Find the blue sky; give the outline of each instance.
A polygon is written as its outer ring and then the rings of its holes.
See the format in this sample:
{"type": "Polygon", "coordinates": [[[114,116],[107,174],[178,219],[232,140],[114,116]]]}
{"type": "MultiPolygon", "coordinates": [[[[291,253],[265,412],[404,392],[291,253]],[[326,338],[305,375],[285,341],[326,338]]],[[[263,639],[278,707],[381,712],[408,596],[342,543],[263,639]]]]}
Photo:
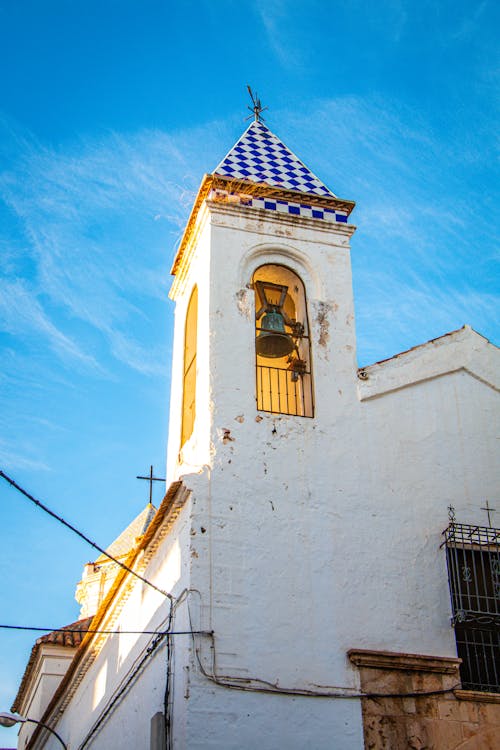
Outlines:
{"type": "MultiPolygon", "coordinates": [[[[202,175],[213,169],[246,127],[248,82],[269,108],[265,122],[338,196],[358,202],[352,221],[359,227],[352,244],[359,365],[366,365],[468,323],[499,344],[498,225],[498,4],[492,2],[336,2],[272,0],[174,2],[118,0],[0,0],[0,360],[0,467],[105,547],[143,507],[148,491],[135,478],[152,464],[162,473],[167,431],[173,305],[167,300],[170,264],[202,175]]],[[[3,623],[59,626],[75,620],[79,611],[72,597],[84,563],[94,556],[92,551],[2,483],[0,493],[2,541],[3,623]]],[[[10,708],[35,635],[0,632],[0,710],[10,708]]],[[[1,730],[0,741],[14,744],[12,731],[1,730]]]]}

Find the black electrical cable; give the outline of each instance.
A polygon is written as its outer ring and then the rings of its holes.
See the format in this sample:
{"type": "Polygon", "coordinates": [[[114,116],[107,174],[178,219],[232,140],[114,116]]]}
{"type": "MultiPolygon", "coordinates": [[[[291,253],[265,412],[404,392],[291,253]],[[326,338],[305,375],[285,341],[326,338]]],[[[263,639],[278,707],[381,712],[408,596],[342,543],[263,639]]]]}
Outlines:
{"type": "MultiPolygon", "coordinates": [[[[170,607],[168,615],[163,622],[166,623],[166,629],[161,631],[152,640],[142,657],[138,657],[131,668],[125,681],[110,700],[77,750],[83,750],[106,719],[120,699],[129,688],[146,663],[147,659],[151,657],[166,637],[168,646],[167,659],[171,669],[171,662],[173,650],[173,642],[169,642],[169,636],[178,634],[174,631],[169,631],[173,626],[175,610],[189,590],[184,589],[175,600],[169,600],[170,607]]],[[[169,714],[171,703],[171,671],[167,671],[167,676],[164,700],[165,735],[167,744],[166,749],[170,750],[172,746],[171,737],[171,715],[167,723],[166,718],[169,714]],[[169,710],[165,710],[165,705],[169,706],[169,710]]],[[[199,634],[206,634],[205,631],[195,631],[199,634]]],[[[191,628],[187,633],[193,636],[193,632],[191,628]]]]}
{"type": "Polygon", "coordinates": [[[46,506],[25,490],[0,469],[0,477],[6,480],[12,486],[38,507],[59,522],[68,528],[85,541],[95,549],[122,568],[152,588],[168,598],[172,600],[172,595],[160,588],[120,561],[90,539],[82,532],[46,506]]]}
{"type": "Polygon", "coordinates": [[[190,609],[188,603],[188,616],[192,634],[194,651],[199,668],[204,677],[217,685],[230,689],[251,692],[287,695],[301,697],[326,698],[334,699],[391,698],[429,697],[453,692],[461,687],[460,682],[449,688],[426,691],[418,691],[401,693],[356,692],[349,688],[343,687],[324,686],[321,690],[314,690],[306,688],[283,688],[277,684],[258,678],[244,677],[217,674],[215,665],[216,659],[215,636],[213,632],[206,632],[202,635],[209,635],[212,642],[212,673],[207,672],[201,661],[199,649],[194,636],[197,632],[192,629],[192,621],[190,609]]]}
{"type": "Polygon", "coordinates": [[[129,688],[149,658],[151,657],[162,642],[166,635],[166,631],[159,634],[153,639],[140,660],[129,674],[127,679],[124,684],[120,687],[99,717],[77,750],[83,750],[105,720],[115,705],[129,688]]]}
{"type": "Polygon", "coordinates": [[[172,726],[171,703],[171,687],[172,665],[172,659],[173,645],[170,638],[173,625],[174,613],[174,605],[170,609],[167,629],[166,642],[167,655],[166,662],[166,676],[164,696],[164,721],[165,743],[166,750],[171,750],[172,746],[172,726]]]}
{"type": "MultiPolygon", "coordinates": [[[[110,630],[74,628],[49,628],[34,626],[28,626],[0,624],[0,629],[10,630],[33,631],[48,633],[77,633],[84,634],[88,633],[97,634],[114,634],[119,635],[132,634],[155,635],[163,635],[168,631],[158,630],[110,630]]],[[[169,635],[194,635],[192,630],[170,632],[169,635]]],[[[205,635],[211,634],[206,631],[196,631],[194,634],[205,635]]]]}
{"type": "MultiPolygon", "coordinates": [[[[173,626],[175,610],[189,590],[184,589],[175,601],[171,599],[169,613],[166,619],[166,629],[162,631],[155,637],[140,659],[129,671],[127,678],[109,702],[77,750],[84,750],[84,749],[120,699],[129,688],[144,666],[148,658],[152,656],[166,637],[167,641],[167,659],[168,665],[164,701],[164,714],[165,726],[166,750],[171,750],[172,745],[171,738],[171,729],[172,725],[170,713],[171,701],[171,663],[173,648],[173,644],[169,639],[169,635],[175,635],[176,631],[169,631],[173,626]]],[[[193,632],[191,628],[187,633],[193,636],[193,632]]],[[[205,631],[195,631],[200,634],[206,634],[205,631]]]]}
{"type": "Polygon", "coordinates": [[[199,649],[195,648],[196,656],[201,673],[212,682],[220,686],[235,690],[272,694],[277,694],[302,697],[349,699],[359,699],[366,698],[370,699],[393,698],[427,697],[440,695],[453,692],[461,687],[460,682],[451,687],[427,691],[417,691],[401,693],[349,692],[349,688],[332,689],[326,686],[322,691],[307,689],[283,688],[276,684],[257,678],[243,678],[234,676],[210,674],[204,667],[199,656],[199,649]]]}

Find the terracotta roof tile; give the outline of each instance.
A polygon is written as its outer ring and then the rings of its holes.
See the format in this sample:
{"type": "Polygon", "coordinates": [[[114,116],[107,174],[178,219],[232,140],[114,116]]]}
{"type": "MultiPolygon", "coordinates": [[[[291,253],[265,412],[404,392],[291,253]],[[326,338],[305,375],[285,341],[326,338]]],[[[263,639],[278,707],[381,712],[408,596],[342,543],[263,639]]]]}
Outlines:
{"type": "Polygon", "coordinates": [[[17,712],[19,709],[39,651],[41,646],[45,644],[49,644],[72,648],[77,648],[81,643],[88,629],[93,618],[89,617],[72,623],[58,630],[52,631],[38,638],[32,648],[31,653],[22,678],[18,692],[12,705],[12,711],[17,712]]]}

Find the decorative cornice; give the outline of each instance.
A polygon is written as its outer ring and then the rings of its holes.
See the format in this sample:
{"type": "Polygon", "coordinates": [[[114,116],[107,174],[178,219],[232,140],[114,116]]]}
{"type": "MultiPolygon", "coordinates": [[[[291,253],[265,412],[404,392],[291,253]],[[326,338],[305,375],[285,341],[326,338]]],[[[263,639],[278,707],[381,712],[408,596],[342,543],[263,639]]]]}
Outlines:
{"type": "Polygon", "coordinates": [[[213,180],[213,175],[204,175],[189,217],[177,252],[170,273],[175,276],[178,271],[187,245],[188,245],[196,223],[200,207],[207,196],[211,188],[213,180]]]}
{"type": "MultiPolygon", "coordinates": [[[[238,227],[244,231],[249,231],[260,234],[268,234],[268,227],[273,226],[305,227],[332,237],[331,245],[338,245],[334,237],[340,235],[351,237],[357,229],[354,225],[346,223],[340,223],[318,220],[302,215],[292,215],[275,211],[271,211],[254,206],[245,206],[238,204],[229,205],[225,203],[207,198],[205,205],[210,212],[211,223],[219,226],[238,227]],[[244,227],[232,218],[236,219],[243,218],[247,220],[244,227]],[[265,211],[266,226],[262,226],[262,219],[265,211]],[[256,221],[252,224],[250,223],[252,219],[256,221]]],[[[183,264],[187,261],[187,252],[183,264]]],[[[327,242],[326,237],[322,241],[327,242]]]]}
{"type": "Polygon", "coordinates": [[[348,656],[351,662],[358,667],[365,667],[386,670],[415,671],[418,672],[430,672],[444,674],[456,674],[461,663],[461,659],[449,657],[439,657],[426,655],[402,653],[385,651],[363,650],[357,650],[353,649],[348,651],[348,656]]]}
{"type": "Polygon", "coordinates": [[[307,203],[316,206],[326,208],[336,208],[345,212],[349,215],[355,207],[355,202],[343,199],[333,196],[324,196],[292,190],[284,189],[280,187],[275,187],[263,182],[256,182],[236,179],[215,174],[210,176],[213,178],[212,187],[222,189],[236,194],[239,193],[256,197],[266,197],[276,199],[281,199],[292,202],[307,203]]]}
{"type": "Polygon", "coordinates": [[[223,190],[234,196],[242,195],[257,198],[268,198],[292,203],[305,204],[326,210],[337,210],[344,213],[347,218],[355,206],[354,202],[333,197],[310,194],[274,187],[267,184],[241,180],[215,174],[204,176],[192,209],[170,273],[175,276],[179,272],[184,255],[192,237],[199,211],[203,202],[208,196],[210,190],[223,190]]]}

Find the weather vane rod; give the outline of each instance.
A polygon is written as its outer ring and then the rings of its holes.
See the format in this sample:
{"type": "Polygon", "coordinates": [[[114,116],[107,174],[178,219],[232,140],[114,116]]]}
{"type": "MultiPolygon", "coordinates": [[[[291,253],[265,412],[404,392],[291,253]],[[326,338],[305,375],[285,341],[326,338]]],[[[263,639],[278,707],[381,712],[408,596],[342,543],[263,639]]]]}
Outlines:
{"type": "MultiPolygon", "coordinates": [[[[257,92],[253,93],[251,87],[247,84],[247,88],[252,101],[252,106],[246,106],[253,114],[254,118],[256,122],[262,122],[265,120],[261,115],[262,112],[268,109],[268,107],[262,107],[261,102],[257,94],[257,92]]],[[[250,119],[250,116],[245,119],[250,119]]]]}

